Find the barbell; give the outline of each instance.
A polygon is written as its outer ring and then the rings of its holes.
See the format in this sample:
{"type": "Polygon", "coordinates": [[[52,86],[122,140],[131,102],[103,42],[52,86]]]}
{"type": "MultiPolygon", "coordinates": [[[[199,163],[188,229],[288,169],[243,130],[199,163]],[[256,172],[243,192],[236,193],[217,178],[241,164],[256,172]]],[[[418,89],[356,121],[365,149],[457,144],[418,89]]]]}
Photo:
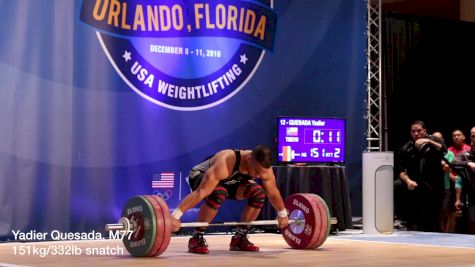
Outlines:
{"type": "MultiPolygon", "coordinates": [[[[117,223],[113,224],[107,224],[105,227],[106,231],[119,231],[124,233],[122,237],[123,243],[128,252],[133,256],[138,257],[155,257],[163,253],[167,248],[170,242],[172,234],[172,224],[170,211],[166,203],[161,197],[153,195],[143,195],[141,196],[135,196],[129,199],[123,209],[121,217],[117,223]]],[[[284,239],[290,247],[297,249],[312,249],[321,246],[327,238],[332,224],[336,223],[336,219],[331,219],[328,207],[323,199],[319,196],[315,194],[308,194],[298,193],[290,196],[285,200],[285,206],[289,213],[289,225],[280,230],[284,239]]],[[[236,226],[270,225],[274,225],[278,224],[277,220],[260,220],[262,221],[239,222],[225,222],[215,223],[199,222],[181,223],[182,227],[236,226]]]]}

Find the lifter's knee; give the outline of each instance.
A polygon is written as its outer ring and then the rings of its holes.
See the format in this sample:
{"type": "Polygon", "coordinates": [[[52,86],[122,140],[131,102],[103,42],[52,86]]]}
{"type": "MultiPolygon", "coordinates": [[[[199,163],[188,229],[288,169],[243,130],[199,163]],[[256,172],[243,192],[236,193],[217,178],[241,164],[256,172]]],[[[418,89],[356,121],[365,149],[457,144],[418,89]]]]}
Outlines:
{"type": "Polygon", "coordinates": [[[265,202],[265,196],[266,198],[265,192],[261,186],[255,183],[251,183],[246,189],[244,193],[244,197],[248,199],[248,206],[250,206],[256,208],[262,208],[265,202]]]}
{"type": "Polygon", "coordinates": [[[206,202],[206,205],[215,210],[217,210],[222,204],[226,198],[227,198],[228,194],[227,190],[223,187],[219,186],[220,187],[216,187],[213,191],[207,198],[205,204],[206,202]]]}

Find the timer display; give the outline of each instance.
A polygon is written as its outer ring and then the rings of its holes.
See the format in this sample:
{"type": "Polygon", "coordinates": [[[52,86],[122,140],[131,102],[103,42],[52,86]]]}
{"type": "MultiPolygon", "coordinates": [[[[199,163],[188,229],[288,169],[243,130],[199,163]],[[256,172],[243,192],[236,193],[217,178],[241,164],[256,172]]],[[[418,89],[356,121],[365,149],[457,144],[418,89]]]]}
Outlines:
{"type": "Polygon", "coordinates": [[[304,117],[277,117],[277,123],[278,127],[277,132],[278,162],[281,163],[341,163],[345,162],[345,131],[346,121],[342,118],[326,118],[304,117]]]}

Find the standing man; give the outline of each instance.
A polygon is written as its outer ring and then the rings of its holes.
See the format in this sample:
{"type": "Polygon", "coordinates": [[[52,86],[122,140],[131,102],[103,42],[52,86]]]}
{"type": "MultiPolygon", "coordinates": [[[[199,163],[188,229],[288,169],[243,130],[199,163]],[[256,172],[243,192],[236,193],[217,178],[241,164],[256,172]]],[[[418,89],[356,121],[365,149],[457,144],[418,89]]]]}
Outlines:
{"type": "Polygon", "coordinates": [[[419,120],[412,123],[410,127],[412,140],[408,142],[400,149],[399,156],[399,177],[405,186],[404,190],[395,191],[403,196],[397,196],[404,199],[407,218],[407,229],[412,230],[438,232],[442,231],[441,230],[439,217],[441,212],[444,193],[444,174],[441,161],[447,148],[441,139],[427,134],[425,123],[419,120]]]}
{"type": "MultiPolygon", "coordinates": [[[[191,169],[189,177],[189,184],[192,191],[189,195],[185,197],[172,214],[173,231],[178,231],[181,224],[179,220],[183,213],[199,204],[202,199],[206,201],[200,208],[197,221],[210,223],[217,214],[219,208],[225,199],[241,200],[246,198],[248,202],[242,213],[242,221],[246,222],[256,220],[265,202],[266,194],[272,206],[277,210],[278,227],[282,228],[288,225],[288,214],[279,190],[276,184],[275,177],[271,166],[273,150],[265,146],[260,145],[252,150],[234,150],[228,149],[220,151],[191,169]],[[262,188],[255,180],[262,179],[262,188]]],[[[259,248],[250,242],[247,237],[249,227],[245,226],[237,229],[236,235],[232,237],[229,250],[259,251],[259,248]]],[[[189,241],[188,248],[191,253],[205,254],[209,252],[203,234],[206,228],[195,228],[195,233],[189,241]]]]}
{"type": "Polygon", "coordinates": [[[475,234],[475,126],[470,130],[471,148],[468,152],[461,153],[454,159],[453,163],[454,167],[462,177],[463,184],[462,193],[463,197],[463,201],[462,218],[461,217],[458,225],[460,227],[457,232],[471,234],[475,234]]]}
{"type": "MultiPolygon", "coordinates": [[[[442,160],[442,164],[444,173],[444,178],[445,190],[444,195],[443,206],[441,216],[441,231],[447,233],[455,233],[456,217],[456,212],[460,213],[462,204],[461,200],[462,192],[462,182],[460,176],[456,172],[451,169],[449,164],[451,164],[455,157],[455,156],[452,150],[448,149],[447,153],[444,156],[444,160],[442,160]]],[[[431,136],[437,137],[444,141],[443,135],[439,132],[435,132],[431,136]]]]}

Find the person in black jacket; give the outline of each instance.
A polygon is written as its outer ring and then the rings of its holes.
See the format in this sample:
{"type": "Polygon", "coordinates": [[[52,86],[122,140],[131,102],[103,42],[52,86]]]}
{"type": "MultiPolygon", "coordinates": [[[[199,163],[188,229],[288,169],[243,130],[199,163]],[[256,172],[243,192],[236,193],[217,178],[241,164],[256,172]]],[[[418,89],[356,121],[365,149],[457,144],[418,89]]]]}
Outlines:
{"type": "Polygon", "coordinates": [[[399,152],[399,159],[398,166],[399,170],[400,188],[396,188],[396,198],[402,200],[407,222],[407,230],[441,232],[440,219],[444,193],[444,174],[441,161],[446,151],[446,147],[442,139],[427,134],[425,123],[419,120],[412,123],[410,127],[412,139],[402,146],[399,152]]]}

